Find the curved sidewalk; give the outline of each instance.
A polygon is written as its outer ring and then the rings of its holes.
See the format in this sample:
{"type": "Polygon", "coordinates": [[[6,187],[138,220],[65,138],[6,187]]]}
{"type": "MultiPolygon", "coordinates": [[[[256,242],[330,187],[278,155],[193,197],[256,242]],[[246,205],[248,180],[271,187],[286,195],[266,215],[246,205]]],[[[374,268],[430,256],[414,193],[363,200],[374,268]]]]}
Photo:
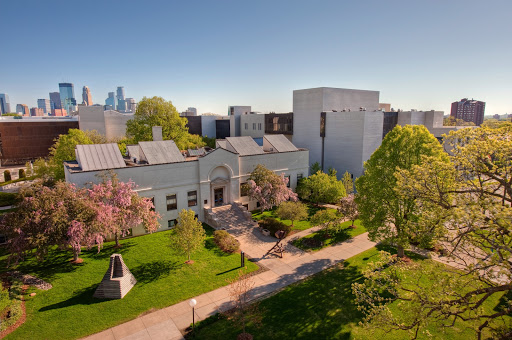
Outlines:
{"type": "MultiPolygon", "coordinates": [[[[267,268],[268,270],[253,276],[255,284],[252,291],[254,299],[262,298],[293,283],[304,279],[327,268],[373,247],[377,244],[367,239],[367,232],[339,244],[325,248],[314,253],[308,253],[290,245],[291,240],[314,231],[310,229],[295,235],[286,240],[284,257],[280,258],[272,255],[263,256],[275,243],[275,239],[268,237],[261,237],[259,233],[254,230],[236,235],[243,249],[253,260],[267,268]]],[[[181,331],[187,328],[192,322],[192,311],[186,300],[172,306],[152,312],[125,323],[85,338],[89,340],[149,340],[164,339],[168,340],[183,339],[181,331]]],[[[222,287],[196,297],[195,320],[197,322],[217,313],[231,308],[231,303],[226,287],[222,287]]],[[[227,230],[236,234],[236,230],[227,230]]]]}

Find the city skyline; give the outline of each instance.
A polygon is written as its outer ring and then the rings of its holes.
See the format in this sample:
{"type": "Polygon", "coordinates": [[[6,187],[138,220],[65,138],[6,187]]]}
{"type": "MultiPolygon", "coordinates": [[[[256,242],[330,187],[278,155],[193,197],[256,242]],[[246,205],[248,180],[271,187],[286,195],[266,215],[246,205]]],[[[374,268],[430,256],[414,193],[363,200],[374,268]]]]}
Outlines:
{"type": "Polygon", "coordinates": [[[41,3],[33,1],[29,5],[9,2],[3,5],[6,20],[0,21],[0,28],[9,33],[7,40],[11,49],[36,48],[42,52],[37,57],[10,53],[4,54],[0,92],[10,95],[11,106],[26,104],[30,107],[37,107],[37,100],[57,90],[57,83],[72,82],[78,89],[88,85],[97,103],[103,103],[109,93],[122,84],[137,103],[144,96],[160,96],[172,101],[180,112],[191,106],[198,108],[198,113],[211,112],[225,115],[229,105],[251,105],[255,111],[289,112],[292,108],[292,90],[319,87],[334,87],[380,91],[380,100],[397,109],[441,110],[449,115],[451,102],[464,98],[473,98],[486,102],[486,115],[510,113],[512,108],[509,98],[511,88],[508,82],[512,74],[507,57],[512,49],[507,42],[512,30],[507,23],[512,4],[503,0],[486,3],[467,1],[412,3],[407,1],[351,3],[325,1],[320,3],[300,2],[261,2],[251,5],[231,2],[193,4],[181,3],[142,4],[128,1],[121,6],[94,1],[85,9],[74,3],[66,8],[66,17],[74,20],[76,28],[61,31],[57,22],[42,22],[46,13],[64,10],[56,3],[41,3]],[[42,43],[45,37],[58,34],[67,42],[86,43],[91,48],[79,49],[64,58],[55,58],[51,45],[42,43]],[[124,29],[119,33],[134,43],[126,50],[115,49],[103,37],[110,32],[116,32],[120,26],[124,29]],[[28,24],[9,30],[15,23],[15,13],[22,11],[26,15],[28,24]],[[479,21],[467,21],[477,13],[479,21]],[[109,16],[113,8],[118,15],[109,16]],[[195,18],[193,26],[188,20],[195,18]]]}

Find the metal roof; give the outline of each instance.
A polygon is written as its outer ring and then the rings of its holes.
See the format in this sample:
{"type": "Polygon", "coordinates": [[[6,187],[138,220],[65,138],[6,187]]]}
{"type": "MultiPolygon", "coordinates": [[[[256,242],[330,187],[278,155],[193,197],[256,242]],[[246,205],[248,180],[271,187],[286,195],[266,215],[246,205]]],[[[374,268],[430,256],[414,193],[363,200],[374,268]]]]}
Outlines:
{"type": "Polygon", "coordinates": [[[217,143],[218,147],[225,149],[227,148],[227,141],[225,139],[219,140],[220,139],[216,140],[216,145],[217,143]]]}
{"type": "Polygon", "coordinates": [[[249,155],[264,154],[262,147],[258,146],[258,144],[254,141],[252,137],[246,136],[241,137],[227,137],[226,139],[227,141],[239,155],[244,156],[249,155]]]}
{"type": "Polygon", "coordinates": [[[184,162],[185,160],[183,156],[180,151],[172,140],[168,140],[164,141],[155,141],[139,142],[140,150],[144,155],[149,165],[150,164],[164,164],[169,163],[184,162]]]}
{"type": "Polygon", "coordinates": [[[275,151],[279,152],[283,152],[296,151],[298,150],[284,135],[280,134],[278,135],[265,135],[264,138],[271,144],[275,151]]]}
{"type": "Polygon", "coordinates": [[[126,167],[126,166],[118,146],[116,143],[111,143],[107,144],[101,144],[79,145],[76,146],[77,159],[81,168],[83,171],[102,170],[126,167]]]}
{"type": "Polygon", "coordinates": [[[204,148],[202,147],[198,149],[188,149],[187,151],[189,156],[193,157],[196,156],[201,156],[206,154],[206,152],[204,148]]]}
{"type": "Polygon", "coordinates": [[[126,147],[128,156],[132,157],[130,158],[136,158],[134,159],[140,160],[139,153],[140,149],[139,145],[127,145],[126,147]]]}

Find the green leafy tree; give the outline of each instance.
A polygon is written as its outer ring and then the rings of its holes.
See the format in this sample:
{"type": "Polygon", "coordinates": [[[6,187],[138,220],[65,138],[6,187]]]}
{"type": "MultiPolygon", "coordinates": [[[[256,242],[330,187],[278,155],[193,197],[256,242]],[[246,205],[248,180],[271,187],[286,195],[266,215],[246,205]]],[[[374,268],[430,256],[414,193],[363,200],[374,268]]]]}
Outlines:
{"type": "Polygon", "coordinates": [[[352,175],[347,171],[346,171],[343,176],[342,181],[346,191],[347,195],[354,193],[354,183],[352,177],[352,175]]]}
{"type": "Polygon", "coordinates": [[[443,125],[446,126],[475,126],[474,122],[467,122],[461,119],[457,119],[451,116],[450,117],[444,118],[443,121],[443,125]]]}
{"type": "Polygon", "coordinates": [[[362,223],[368,231],[370,239],[377,241],[388,241],[397,246],[399,258],[404,256],[404,249],[409,243],[414,234],[418,232],[412,226],[419,217],[416,200],[412,197],[405,196],[397,190],[397,180],[396,175],[398,171],[410,169],[415,165],[423,165],[423,156],[430,156],[447,163],[448,158],[442,147],[435,137],[423,126],[417,125],[413,126],[407,125],[403,127],[397,126],[385,136],[380,147],[376,150],[365,164],[365,173],[356,180],[357,195],[356,201],[362,223]]]}
{"type": "Polygon", "coordinates": [[[209,147],[213,149],[216,147],[216,139],[212,137],[213,138],[211,138],[207,136],[203,136],[202,138],[204,143],[209,147]]]}
{"type": "Polygon", "coordinates": [[[367,306],[366,312],[368,320],[377,327],[407,330],[416,334],[430,326],[441,328],[454,326],[456,320],[476,332],[477,338],[512,339],[512,302],[510,298],[512,291],[512,163],[512,125],[506,124],[495,129],[486,126],[476,129],[464,129],[452,132],[444,139],[445,148],[451,150],[448,163],[434,156],[424,157],[422,164],[399,171],[397,187],[402,196],[418,201],[416,213],[420,216],[413,227],[420,230],[434,227],[441,228],[445,231],[439,241],[448,255],[448,259],[453,267],[436,268],[399,265],[390,267],[391,272],[378,269],[389,265],[389,258],[372,272],[367,271],[364,285],[357,287],[360,305],[367,306]],[[400,301],[400,314],[388,306],[391,301],[400,301]],[[483,306],[496,306],[491,311],[483,306]]]}
{"type": "Polygon", "coordinates": [[[338,232],[341,225],[342,217],[338,211],[334,209],[327,209],[323,210],[319,210],[313,215],[311,219],[311,223],[316,226],[323,225],[322,229],[328,233],[332,232],[334,233],[338,232]]]}
{"type": "Polygon", "coordinates": [[[190,260],[190,254],[203,247],[206,239],[206,235],[201,223],[195,216],[194,211],[184,209],[179,213],[178,222],[174,229],[174,233],[171,237],[171,246],[178,251],[187,255],[189,262],[190,260]]]}
{"type": "Polygon", "coordinates": [[[302,181],[298,191],[299,196],[303,199],[318,203],[320,202],[336,204],[343,197],[347,195],[342,181],[338,181],[335,175],[331,175],[321,172],[317,172],[302,181]]]}
{"type": "Polygon", "coordinates": [[[187,119],[179,116],[178,112],[171,102],[157,96],[150,98],[145,97],[138,103],[134,118],[127,122],[127,137],[133,139],[135,143],[142,141],[149,141],[153,140],[152,131],[152,127],[157,126],[162,126],[163,140],[174,140],[179,149],[183,150],[189,147],[203,146],[204,142],[196,135],[189,134],[187,124],[187,119]]]}
{"type": "Polygon", "coordinates": [[[311,175],[315,174],[319,171],[322,171],[320,164],[317,162],[313,163],[310,167],[310,173],[311,175]]]}
{"type": "Polygon", "coordinates": [[[278,217],[283,220],[291,220],[291,226],[293,229],[294,221],[300,221],[304,220],[308,218],[308,209],[306,205],[300,202],[286,201],[280,204],[276,212],[278,217]]]}

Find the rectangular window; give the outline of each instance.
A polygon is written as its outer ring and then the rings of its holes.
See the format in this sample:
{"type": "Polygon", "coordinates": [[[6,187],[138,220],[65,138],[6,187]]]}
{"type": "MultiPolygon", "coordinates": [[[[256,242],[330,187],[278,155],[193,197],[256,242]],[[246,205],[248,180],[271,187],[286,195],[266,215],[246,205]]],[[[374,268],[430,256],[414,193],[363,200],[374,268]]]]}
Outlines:
{"type": "Polygon", "coordinates": [[[262,123],[258,123],[258,130],[262,130],[262,123]]]}
{"type": "Polygon", "coordinates": [[[290,189],[291,181],[290,175],[286,175],[288,176],[283,176],[288,179],[287,185],[288,189],[289,187],[290,189]]]}
{"type": "Polygon", "coordinates": [[[247,183],[241,183],[240,186],[240,195],[241,197],[248,196],[249,187],[247,183]]]}
{"type": "Polygon", "coordinates": [[[152,197],[150,199],[153,205],[153,208],[151,208],[151,211],[155,211],[155,206],[156,208],[155,203],[155,199],[156,198],[152,197]]]}
{"type": "Polygon", "coordinates": [[[248,123],[244,123],[244,126],[245,130],[248,130],[248,123]]]}
{"type": "Polygon", "coordinates": [[[192,191],[188,192],[188,207],[195,206],[197,205],[197,191],[192,191]]]}
{"type": "Polygon", "coordinates": [[[171,220],[168,220],[168,228],[174,228],[176,226],[177,222],[177,220],[175,219],[171,220]]]}
{"type": "Polygon", "coordinates": [[[256,130],[256,123],[253,123],[253,130],[256,130]]]}
{"type": "Polygon", "coordinates": [[[301,180],[303,178],[303,174],[302,173],[298,173],[300,174],[297,174],[297,181],[298,183],[300,179],[301,180]]]}
{"type": "Polygon", "coordinates": [[[167,211],[173,210],[177,209],[177,195],[175,194],[171,194],[173,195],[167,195],[166,197],[167,211]]]}

